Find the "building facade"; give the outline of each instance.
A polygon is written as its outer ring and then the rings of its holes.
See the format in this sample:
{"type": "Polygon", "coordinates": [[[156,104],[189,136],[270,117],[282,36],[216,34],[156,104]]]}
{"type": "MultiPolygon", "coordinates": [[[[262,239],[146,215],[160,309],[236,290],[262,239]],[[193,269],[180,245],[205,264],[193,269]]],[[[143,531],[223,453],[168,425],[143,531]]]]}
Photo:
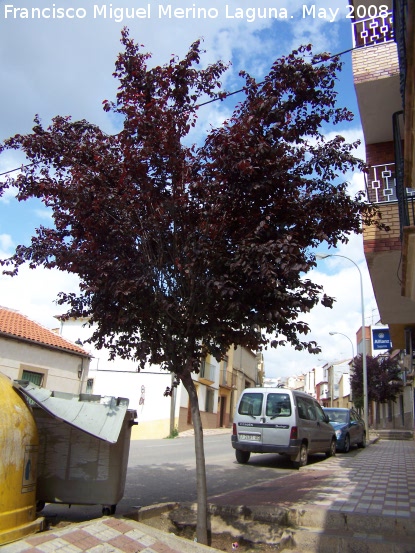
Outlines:
{"type": "Polygon", "coordinates": [[[18,312],[9,308],[0,307],[0,372],[12,380],[26,380],[50,390],[78,394],[86,391],[90,359],[88,352],[79,345],[67,340],[18,312]]]}
{"type": "Polygon", "coordinates": [[[140,439],[163,438],[169,436],[172,428],[177,428],[178,424],[180,407],[180,388],[176,389],[174,397],[164,396],[165,389],[171,386],[172,378],[170,373],[162,370],[156,366],[146,367],[145,371],[139,371],[136,362],[119,358],[110,360],[108,350],[103,349],[99,350],[87,342],[93,331],[89,325],[87,319],[65,319],[57,317],[59,324],[58,333],[72,342],[82,344],[91,357],[86,392],[95,394],[127,398],[129,402],[129,408],[136,411],[138,425],[132,427],[131,436],[133,440],[140,439]]]}
{"type": "MultiPolygon", "coordinates": [[[[365,141],[366,161],[368,166],[367,183],[368,200],[377,205],[389,230],[380,230],[372,226],[364,228],[364,251],[382,323],[388,325],[393,349],[404,352],[402,361],[404,388],[398,411],[386,423],[391,427],[413,428],[414,397],[413,382],[415,352],[415,208],[415,170],[414,163],[415,95],[414,91],[415,55],[414,23],[415,19],[415,3],[410,0],[351,0],[355,17],[352,23],[354,47],[352,55],[354,82],[365,141]]],[[[371,424],[376,423],[372,415],[371,424]]]]}
{"type": "MultiPolygon", "coordinates": [[[[210,356],[205,360],[198,375],[194,375],[196,386],[198,391],[199,403],[204,428],[229,427],[233,421],[236,404],[243,390],[248,387],[254,387],[261,384],[263,372],[263,358],[249,349],[241,346],[231,347],[224,358],[219,363],[210,356]]],[[[190,415],[190,407],[187,392],[182,389],[179,425],[179,432],[192,428],[192,423],[190,415]]]]}
{"type": "MultiPolygon", "coordinates": [[[[173,396],[165,396],[164,392],[172,386],[172,374],[154,365],[149,365],[141,372],[134,361],[117,358],[110,360],[108,351],[104,349],[98,350],[87,342],[93,331],[86,319],[65,319],[58,317],[60,335],[75,343],[83,344],[91,358],[88,377],[85,383],[86,389],[89,393],[122,397],[129,399],[129,408],[137,411],[138,425],[132,428],[131,439],[165,438],[176,431],[181,432],[193,428],[188,395],[184,387],[180,385],[173,389],[173,396]]],[[[261,372],[260,359],[253,351],[238,347],[230,349],[227,356],[220,363],[210,356],[203,360],[199,373],[192,373],[197,391],[203,428],[228,427],[232,422],[234,408],[241,392],[245,387],[257,385],[258,376],[261,372]]]]}

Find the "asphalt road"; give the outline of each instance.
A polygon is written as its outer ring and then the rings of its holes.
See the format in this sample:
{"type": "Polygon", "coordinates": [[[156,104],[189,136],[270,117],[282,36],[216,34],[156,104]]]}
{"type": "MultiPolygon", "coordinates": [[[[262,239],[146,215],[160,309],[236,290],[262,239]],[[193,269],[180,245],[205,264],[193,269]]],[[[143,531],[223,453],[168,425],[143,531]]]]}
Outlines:
{"type": "MultiPolygon", "coordinates": [[[[155,503],[175,501],[179,502],[196,500],[196,487],[194,437],[187,437],[174,440],[159,440],[134,443],[130,453],[130,462],[127,475],[127,483],[124,497],[120,505],[139,499],[138,505],[150,505],[155,503]]],[[[240,465],[236,462],[229,435],[205,436],[204,441],[208,496],[214,495],[240,488],[248,483],[253,484],[283,475],[292,470],[290,463],[284,458],[273,455],[264,455],[252,456],[252,462],[248,465],[240,465]]]]}
{"type": "MultiPolygon", "coordinates": [[[[136,508],[167,502],[196,501],[196,486],[194,440],[192,436],[173,439],[139,440],[131,441],[124,497],[117,505],[116,514],[126,514],[136,508]]],[[[236,462],[234,452],[230,440],[230,434],[205,436],[204,442],[208,493],[208,497],[289,474],[294,470],[289,460],[282,456],[274,455],[252,455],[249,464],[241,465],[236,462]]],[[[102,517],[102,505],[78,505],[48,504],[41,513],[53,523],[67,520],[72,522],[89,520],[102,517]]],[[[308,462],[317,462],[322,457],[316,456],[308,462]]]]}

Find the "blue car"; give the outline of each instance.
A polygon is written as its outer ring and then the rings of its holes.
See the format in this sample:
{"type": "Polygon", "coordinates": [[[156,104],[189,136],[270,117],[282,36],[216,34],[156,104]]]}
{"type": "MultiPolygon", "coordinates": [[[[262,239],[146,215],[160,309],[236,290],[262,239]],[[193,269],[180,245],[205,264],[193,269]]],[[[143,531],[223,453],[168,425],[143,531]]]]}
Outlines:
{"type": "Polygon", "coordinates": [[[364,422],[355,410],[346,408],[323,408],[323,411],[328,415],[330,424],[332,425],[335,431],[337,442],[336,449],[345,453],[349,451],[351,446],[356,445],[362,448],[366,447],[366,430],[364,422]]]}

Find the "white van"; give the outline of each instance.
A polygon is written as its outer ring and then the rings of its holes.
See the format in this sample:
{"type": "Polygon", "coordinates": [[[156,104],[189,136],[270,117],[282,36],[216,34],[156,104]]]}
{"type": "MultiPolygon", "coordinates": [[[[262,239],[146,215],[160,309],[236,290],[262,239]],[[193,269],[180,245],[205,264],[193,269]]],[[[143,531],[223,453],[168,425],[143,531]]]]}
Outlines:
{"type": "Polygon", "coordinates": [[[243,391],[237,405],[233,426],[232,445],[235,451],[237,461],[244,464],[249,461],[251,453],[277,453],[289,456],[295,468],[299,468],[307,464],[309,454],[318,453],[325,453],[327,457],[334,456],[336,451],[336,436],[327,416],[317,401],[308,394],[293,390],[281,388],[248,388],[243,391]]]}

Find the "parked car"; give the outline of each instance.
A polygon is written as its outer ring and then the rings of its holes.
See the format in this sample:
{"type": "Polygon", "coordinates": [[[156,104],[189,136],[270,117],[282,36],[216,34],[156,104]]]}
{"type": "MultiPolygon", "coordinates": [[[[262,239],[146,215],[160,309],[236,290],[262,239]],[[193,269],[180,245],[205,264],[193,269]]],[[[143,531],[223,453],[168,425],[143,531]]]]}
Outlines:
{"type": "Polygon", "coordinates": [[[247,388],[242,393],[237,406],[233,424],[232,445],[234,449],[237,462],[243,464],[249,461],[251,453],[274,453],[289,456],[295,468],[299,468],[307,464],[309,454],[316,453],[324,453],[328,457],[336,454],[336,438],[334,430],[318,402],[309,395],[301,392],[282,388],[247,388]]]}
{"type": "Polygon", "coordinates": [[[355,410],[346,408],[323,408],[324,412],[328,415],[331,424],[335,430],[337,441],[337,449],[345,453],[349,451],[351,446],[356,445],[362,448],[366,446],[366,431],[364,422],[357,412],[355,410]]]}

